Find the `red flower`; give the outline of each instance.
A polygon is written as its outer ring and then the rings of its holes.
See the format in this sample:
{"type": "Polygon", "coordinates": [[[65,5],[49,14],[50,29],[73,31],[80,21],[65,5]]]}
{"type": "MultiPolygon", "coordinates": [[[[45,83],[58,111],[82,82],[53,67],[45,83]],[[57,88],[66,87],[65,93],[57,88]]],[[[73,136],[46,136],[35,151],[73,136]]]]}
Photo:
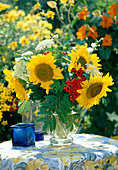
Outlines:
{"type": "Polygon", "coordinates": [[[112,44],[112,40],[111,36],[106,34],[102,42],[102,46],[111,46],[112,44]]]}
{"type": "Polygon", "coordinates": [[[107,17],[107,15],[102,15],[102,22],[101,20],[100,24],[103,28],[107,28],[111,26],[112,26],[113,21],[112,18],[113,17],[107,17]]]}
{"type": "Polygon", "coordinates": [[[89,30],[87,34],[88,37],[92,37],[95,41],[98,36],[98,33],[95,31],[98,29],[92,26],[93,27],[89,28],[89,30]]]}
{"type": "Polygon", "coordinates": [[[117,6],[114,2],[111,6],[108,7],[111,9],[106,12],[111,16],[114,17],[117,15],[117,11],[116,11],[118,7],[118,4],[117,6]]]}
{"type": "Polygon", "coordinates": [[[80,29],[79,27],[77,34],[76,32],[77,38],[77,39],[84,40],[82,39],[86,38],[86,33],[85,35],[86,29],[85,25],[84,27],[83,25],[80,29]]]}
{"type": "Polygon", "coordinates": [[[89,18],[89,12],[87,8],[85,7],[83,10],[78,13],[79,19],[87,20],[86,19],[88,16],[89,18]]]}

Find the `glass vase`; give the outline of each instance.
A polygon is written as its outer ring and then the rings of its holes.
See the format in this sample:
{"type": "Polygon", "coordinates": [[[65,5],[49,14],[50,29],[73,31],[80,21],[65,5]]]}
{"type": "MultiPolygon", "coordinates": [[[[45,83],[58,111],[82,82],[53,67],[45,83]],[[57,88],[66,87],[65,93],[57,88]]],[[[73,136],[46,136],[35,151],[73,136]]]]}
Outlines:
{"type": "Polygon", "coordinates": [[[34,103],[31,99],[30,101],[30,105],[29,112],[25,112],[25,110],[23,111],[22,116],[22,123],[33,123],[35,127],[35,130],[42,129],[43,125],[43,123],[41,122],[36,121],[40,118],[40,115],[36,114],[39,112],[40,108],[40,104],[38,100],[37,99],[34,103]]]}
{"type": "Polygon", "coordinates": [[[70,131],[70,128],[66,129],[66,124],[62,123],[62,122],[57,115],[55,116],[56,120],[56,128],[55,130],[51,132],[51,137],[50,139],[51,145],[61,146],[66,145],[71,145],[73,141],[73,140],[72,133],[73,135],[76,131],[75,129],[72,131],[70,131]]]}

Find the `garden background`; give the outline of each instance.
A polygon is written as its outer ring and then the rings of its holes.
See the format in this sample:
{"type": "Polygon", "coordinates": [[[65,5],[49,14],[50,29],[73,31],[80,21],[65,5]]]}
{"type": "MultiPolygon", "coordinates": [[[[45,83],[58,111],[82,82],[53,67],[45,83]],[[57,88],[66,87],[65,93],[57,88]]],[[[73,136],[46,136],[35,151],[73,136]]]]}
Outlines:
{"type": "Polygon", "coordinates": [[[8,89],[6,80],[3,71],[5,68],[12,69],[15,58],[17,56],[24,52],[31,50],[41,41],[45,39],[49,39],[57,33],[63,45],[62,51],[70,50],[73,46],[87,43],[90,48],[92,43],[96,43],[97,49],[98,50],[94,49],[94,52],[100,57],[103,68],[102,72],[106,73],[108,72],[113,76],[114,84],[111,88],[113,93],[108,93],[107,98],[102,98],[99,105],[94,106],[85,113],[81,111],[82,121],[82,125],[79,133],[90,133],[102,135],[109,137],[116,136],[118,135],[118,4],[117,0],[113,2],[110,0],[98,0],[97,2],[94,0],[78,0],[80,1],[72,0],[57,0],[53,1],[39,0],[40,1],[32,0],[8,0],[1,0],[0,5],[0,142],[11,139],[11,130],[10,126],[14,124],[22,122],[21,114],[17,113],[18,109],[18,99],[15,93],[8,89]],[[79,14],[83,10],[80,16],[79,14]],[[102,42],[104,37],[104,43],[102,42]]]}

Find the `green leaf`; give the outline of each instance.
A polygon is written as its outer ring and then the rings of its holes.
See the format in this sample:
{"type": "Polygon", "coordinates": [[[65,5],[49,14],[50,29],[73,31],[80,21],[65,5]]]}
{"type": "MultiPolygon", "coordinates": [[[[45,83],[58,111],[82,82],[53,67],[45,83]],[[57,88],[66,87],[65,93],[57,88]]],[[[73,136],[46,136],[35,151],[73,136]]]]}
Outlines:
{"type": "Polygon", "coordinates": [[[58,84],[56,88],[56,92],[58,92],[60,88],[60,83],[58,81],[58,84]]]}
{"type": "Polygon", "coordinates": [[[74,130],[73,129],[73,123],[70,128],[70,131],[74,130]]]}
{"type": "Polygon", "coordinates": [[[52,133],[53,129],[52,123],[53,125],[51,118],[49,121],[50,130],[52,133]]]}
{"type": "Polygon", "coordinates": [[[65,87],[65,83],[63,81],[60,87],[60,92],[62,92],[64,87],[65,87]]]}
{"type": "Polygon", "coordinates": [[[41,114],[50,115],[52,114],[50,110],[47,111],[43,109],[41,109],[37,114],[43,115],[41,114]]]}
{"type": "Polygon", "coordinates": [[[26,101],[25,104],[25,111],[26,113],[30,111],[30,101],[26,101]]]}
{"type": "Polygon", "coordinates": [[[69,114],[71,111],[71,110],[67,104],[63,99],[61,102],[61,103],[63,106],[67,111],[69,114]]]}
{"type": "Polygon", "coordinates": [[[56,128],[56,120],[54,115],[52,117],[53,127],[54,131],[56,128]]]}
{"type": "Polygon", "coordinates": [[[58,83],[58,81],[54,82],[54,83],[49,86],[51,87],[57,87],[58,83]]]}
{"type": "Polygon", "coordinates": [[[47,127],[48,129],[49,123],[47,120],[45,123],[44,121],[43,130],[44,131],[46,131],[47,127]]]}
{"type": "Polygon", "coordinates": [[[78,20],[78,16],[77,18],[76,16],[72,22],[72,26],[74,26],[78,20]]]}
{"type": "Polygon", "coordinates": [[[71,103],[65,95],[63,98],[63,99],[66,104],[70,107],[72,106],[71,103]]]}
{"type": "Polygon", "coordinates": [[[63,115],[66,117],[66,113],[67,113],[63,106],[60,104],[59,103],[59,108],[63,115]]]}
{"type": "Polygon", "coordinates": [[[41,103],[42,106],[47,108],[51,108],[52,110],[56,108],[51,104],[46,102],[45,103],[41,103]]]}
{"type": "Polygon", "coordinates": [[[65,119],[66,122],[70,120],[72,120],[72,115],[68,115],[65,119]]]}
{"type": "Polygon", "coordinates": [[[24,112],[23,111],[25,107],[25,101],[19,108],[17,112],[18,113],[24,112]]]}
{"type": "Polygon", "coordinates": [[[101,56],[102,59],[108,60],[110,57],[112,51],[112,47],[106,46],[104,47],[100,47],[99,52],[101,56]]]}
{"type": "Polygon", "coordinates": [[[75,120],[74,122],[75,126],[76,126],[80,128],[80,126],[75,120]]]}
{"type": "Polygon", "coordinates": [[[56,105],[58,105],[58,102],[60,101],[58,101],[60,98],[56,96],[52,95],[47,95],[49,96],[43,96],[52,103],[56,105]]]}
{"type": "Polygon", "coordinates": [[[56,112],[59,117],[64,124],[65,122],[64,118],[61,112],[57,109],[56,108],[56,112]]]}
{"type": "Polygon", "coordinates": [[[49,121],[49,118],[47,117],[41,117],[43,118],[39,118],[37,121],[37,122],[48,121],[49,121]]]}
{"type": "Polygon", "coordinates": [[[73,114],[73,117],[77,119],[80,119],[81,117],[75,114],[73,114]]]}
{"type": "Polygon", "coordinates": [[[73,122],[71,122],[73,121],[69,122],[66,126],[67,130],[71,125],[72,127],[73,122]]]}
{"type": "Polygon", "coordinates": [[[76,108],[74,108],[73,111],[77,113],[80,113],[80,110],[76,108]]]}

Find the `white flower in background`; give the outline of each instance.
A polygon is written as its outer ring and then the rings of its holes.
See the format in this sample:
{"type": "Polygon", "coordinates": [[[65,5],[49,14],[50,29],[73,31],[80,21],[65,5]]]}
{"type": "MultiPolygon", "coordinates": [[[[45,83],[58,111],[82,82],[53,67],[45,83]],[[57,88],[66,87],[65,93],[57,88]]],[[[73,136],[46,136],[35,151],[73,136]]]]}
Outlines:
{"type": "Polygon", "coordinates": [[[91,43],[91,47],[94,48],[98,47],[97,46],[96,43],[91,43]]]}
{"type": "Polygon", "coordinates": [[[20,58],[15,58],[15,62],[19,62],[21,60],[29,60],[31,58],[23,57],[18,57],[20,58]]]}
{"type": "Polygon", "coordinates": [[[95,50],[91,47],[87,47],[88,52],[91,53],[95,50]]]}
{"type": "Polygon", "coordinates": [[[27,61],[22,60],[18,60],[20,61],[13,67],[14,71],[13,72],[13,76],[19,79],[21,79],[27,81],[28,80],[29,72],[28,73],[26,65],[27,61]]]}
{"type": "Polygon", "coordinates": [[[88,74],[92,74],[92,76],[97,75],[97,74],[101,75],[101,74],[98,69],[96,69],[94,65],[90,64],[86,64],[86,65],[88,69],[87,69],[84,71],[88,74]]]}
{"type": "Polygon", "coordinates": [[[53,36],[54,39],[58,39],[58,34],[57,34],[53,36]]]}
{"type": "Polygon", "coordinates": [[[42,50],[46,48],[46,47],[49,48],[54,44],[54,39],[48,39],[44,40],[39,43],[35,49],[37,51],[38,50],[42,50]]]}
{"type": "Polygon", "coordinates": [[[32,51],[28,51],[22,54],[20,55],[22,56],[33,55],[33,52],[32,51]]]}

